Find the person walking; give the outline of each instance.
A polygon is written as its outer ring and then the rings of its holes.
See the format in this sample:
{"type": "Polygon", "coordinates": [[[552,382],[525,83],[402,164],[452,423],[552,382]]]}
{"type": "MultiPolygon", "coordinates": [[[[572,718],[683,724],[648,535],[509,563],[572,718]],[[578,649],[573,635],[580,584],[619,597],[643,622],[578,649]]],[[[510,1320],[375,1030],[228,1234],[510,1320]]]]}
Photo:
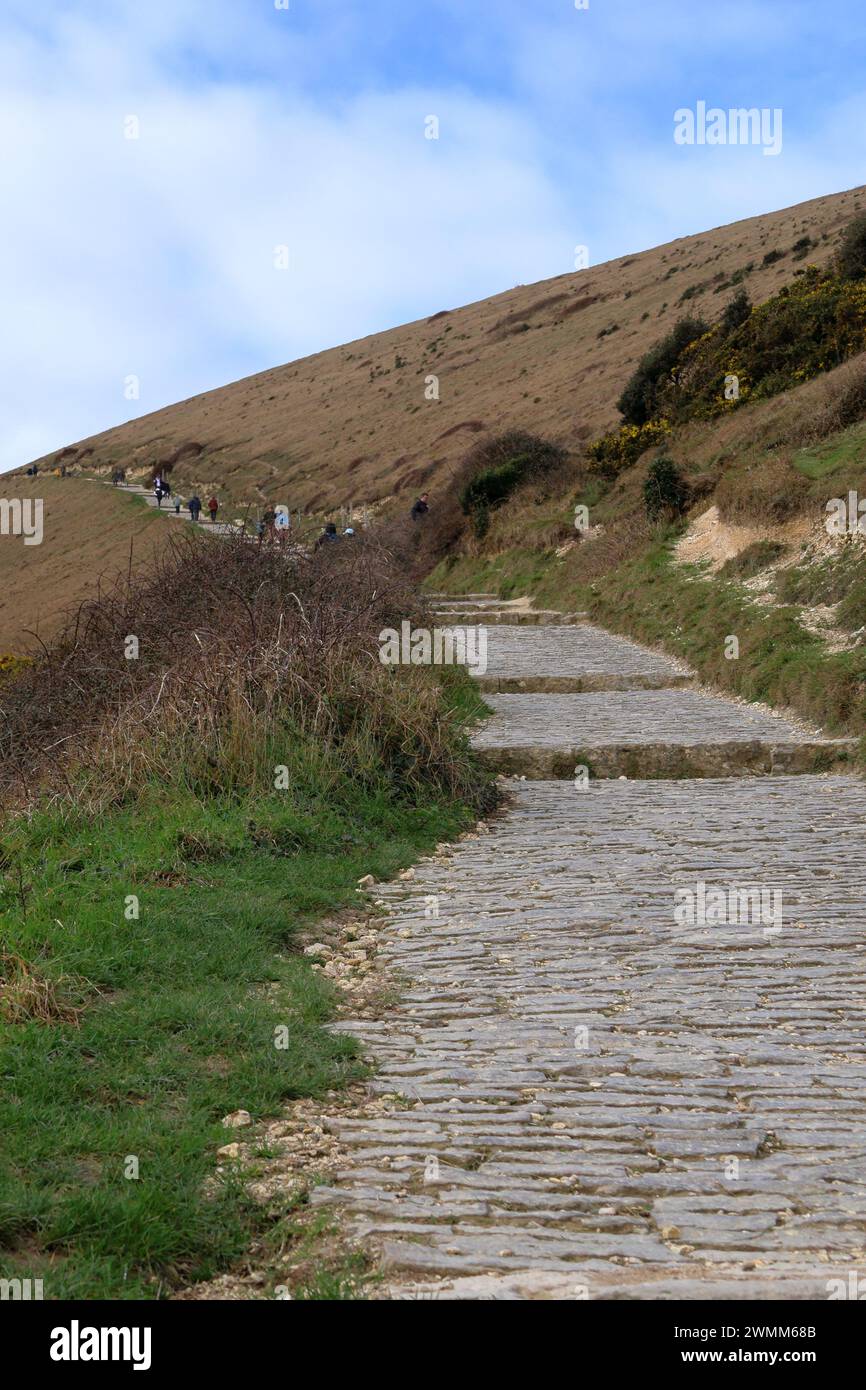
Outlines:
{"type": "Polygon", "coordinates": [[[284,545],[288,535],[291,523],[289,510],[285,507],[281,506],[276,509],[276,513],[274,525],[276,538],[278,543],[281,547],[284,545]]]}
{"type": "Polygon", "coordinates": [[[276,519],[276,510],[272,505],[268,505],[262,516],[266,536],[273,539],[276,519]]]}
{"type": "Polygon", "coordinates": [[[175,497],[174,508],[176,515],[180,514],[182,503],[182,498],[178,493],[175,497]]]}
{"type": "Polygon", "coordinates": [[[212,496],[207,503],[211,524],[215,524],[219,503],[215,496],[212,496]]]}
{"type": "Polygon", "coordinates": [[[190,499],[187,505],[193,522],[198,524],[199,515],[202,509],[202,502],[196,493],[190,499]]]}
{"type": "Polygon", "coordinates": [[[429,510],[428,493],[423,493],[414,503],[410,514],[413,521],[418,522],[429,510]]]}

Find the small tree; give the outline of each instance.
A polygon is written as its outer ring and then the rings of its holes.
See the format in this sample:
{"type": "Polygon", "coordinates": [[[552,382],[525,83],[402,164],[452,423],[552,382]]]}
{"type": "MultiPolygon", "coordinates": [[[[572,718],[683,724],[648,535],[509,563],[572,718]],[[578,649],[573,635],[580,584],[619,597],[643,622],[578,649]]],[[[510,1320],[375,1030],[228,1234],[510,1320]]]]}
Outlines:
{"type": "Polygon", "coordinates": [[[721,323],[723,332],[728,335],[734,332],[750,317],[752,309],[751,301],[745,288],[741,288],[733,298],[727,304],[722,315],[721,323]]]}
{"type": "Polygon", "coordinates": [[[860,214],[849,223],[845,230],[836,259],[836,267],[842,278],[851,280],[866,277],[866,214],[860,214]]]}
{"type": "Polygon", "coordinates": [[[647,515],[651,523],[665,518],[671,519],[682,514],[688,504],[690,493],[689,487],[673,460],[668,457],[661,457],[654,460],[649,469],[643,488],[643,494],[647,515]]]}

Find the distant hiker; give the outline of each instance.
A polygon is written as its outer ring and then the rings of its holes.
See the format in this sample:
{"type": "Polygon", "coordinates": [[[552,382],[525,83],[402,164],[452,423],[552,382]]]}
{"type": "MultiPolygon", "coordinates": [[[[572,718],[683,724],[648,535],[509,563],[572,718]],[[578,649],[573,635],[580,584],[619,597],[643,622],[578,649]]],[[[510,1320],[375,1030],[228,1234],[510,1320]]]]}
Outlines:
{"type": "Polygon", "coordinates": [[[354,537],[355,531],[353,527],[349,526],[344,529],[343,535],[346,537],[354,537]]]}
{"type": "Polygon", "coordinates": [[[337,532],[336,524],[331,521],[325,524],[322,532],[315,542],[314,549],[318,549],[331,542],[338,541],[340,538],[337,532]]]}
{"type": "Polygon", "coordinates": [[[187,505],[193,522],[197,523],[202,509],[202,504],[201,500],[197,495],[193,495],[187,505]]]}
{"type": "Polygon", "coordinates": [[[276,511],[274,526],[277,540],[280,545],[284,545],[291,525],[290,514],[286,508],[281,506],[276,511]]]}
{"type": "Polygon", "coordinates": [[[207,505],[210,516],[211,524],[215,523],[217,513],[219,505],[218,501],[213,495],[209,500],[207,505]]]}
{"type": "Polygon", "coordinates": [[[175,498],[174,508],[176,515],[180,514],[182,503],[182,498],[178,493],[175,498]]]}
{"type": "Polygon", "coordinates": [[[429,494],[424,492],[415,502],[410,513],[412,521],[418,522],[429,510],[428,500],[429,494]]]}
{"type": "Polygon", "coordinates": [[[60,476],[64,479],[67,475],[67,469],[65,463],[61,465],[60,472],[60,476]]]}

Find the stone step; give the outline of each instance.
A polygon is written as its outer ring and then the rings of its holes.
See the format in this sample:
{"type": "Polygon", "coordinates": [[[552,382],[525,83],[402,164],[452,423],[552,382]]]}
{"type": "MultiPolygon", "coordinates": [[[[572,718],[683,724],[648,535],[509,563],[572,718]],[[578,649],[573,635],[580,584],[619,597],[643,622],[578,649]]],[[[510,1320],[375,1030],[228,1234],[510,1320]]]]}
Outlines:
{"type": "Polygon", "coordinates": [[[686,674],[665,675],[645,672],[630,675],[599,672],[590,672],[584,675],[566,676],[541,675],[533,676],[497,676],[493,675],[475,676],[479,687],[483,692],[498,693],[548,693],[573,694],[633,689],[652,690],[667,688],[681,688],[692,684],[694,678],[686,674]]]}
{"type": "Polygon", "coordinates": [[[646,649],[633,642],[612,635],[591,624],[520,626],[511,621],[484,627],[485,641],[482,649],[479,625],[451,625],[456,638],[463,629],[467,632],[469,653],[483,659],[469,669],[484,690],[504,692],[573,693],[634,688],[651,689],[687,685],[694,675],[683,662],[646,649]]]}
{"type": "Polygon", "coordinates": [[[646,744],[637,749],[632,745],[564,745],[554,748],[541,748],[530,745],[483,750],[482,758],[486,766],[500,775],[549,780],[574,780],[576,770],[586,768],[589,776],[600,779],[625,778],[695,779],[747,775],[810,774],[848,768],[858,745],[856,740],[817,740],[813,742],[782,744],[736,741],[725,744],[697,744],[684,748],[671,744],[646,744]]]}
{"type": "Polygon", "coordinates": [[[850,763],[856,750],[857,739],[829,739],[764,710],[689,688],[615,690],[602,693],[530,695],[507,693],[487,697],[494,715],[472,739],[487,764],[498,773],[544,779],[574,778],[576,768],[585,767],[593,778],[697,778],[752,774],[821,772],[850,763]]]}
{"type": "Polygon", "coordinates": [[[584,612],[564,613],[553,610],[507,609],[486,609],[434,610],[434,616],[440,621],[460,625],[471,625],[480,623],[485,625],[556,626],[582,624],[587,620],[588,614],[584,612]]]}

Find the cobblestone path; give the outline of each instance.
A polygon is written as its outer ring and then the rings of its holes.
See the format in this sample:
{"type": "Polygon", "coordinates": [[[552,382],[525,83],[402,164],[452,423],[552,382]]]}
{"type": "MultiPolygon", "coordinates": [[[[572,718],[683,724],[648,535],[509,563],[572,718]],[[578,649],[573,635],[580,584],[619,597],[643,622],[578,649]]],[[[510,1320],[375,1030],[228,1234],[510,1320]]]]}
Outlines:
{"type": "MultiPolygon", "coordinates": [[[[835,1280],[866,1269],[866,869],[863,861],[866,785],[851,775],[784,775],[651,779],[519,780],[509,783],[510,806],[503,815],[417,866],[413,879],[376,889],[388,908],[379,959],[403,984],[384,1021],[340,1025],[364,1039],[380,1067],[372,1086],[395,1101],[383,1118],[329,1120],[352,1159],[333,1186],[315,1189],[313,1201],[334,1208],[382,1256],[390,1297],[533,1298],[826,1298],[835,1280]]],[[[561,700],[583,701],[585,724],[621,743],[683,738],[748,742],[770,721],[774,738],[798,746],[806,734],[769,714],[693,692],[647,690],[620,696],[501,695],[480,744],[522,736],[527,721],[562,727],[561,700]]],[[[571,673],[647,674],[652,657],[608,635],[580,631],[526,628],[508,641],[548,643],[535,673],[555,675],[558,650],[571,673]]]]}

